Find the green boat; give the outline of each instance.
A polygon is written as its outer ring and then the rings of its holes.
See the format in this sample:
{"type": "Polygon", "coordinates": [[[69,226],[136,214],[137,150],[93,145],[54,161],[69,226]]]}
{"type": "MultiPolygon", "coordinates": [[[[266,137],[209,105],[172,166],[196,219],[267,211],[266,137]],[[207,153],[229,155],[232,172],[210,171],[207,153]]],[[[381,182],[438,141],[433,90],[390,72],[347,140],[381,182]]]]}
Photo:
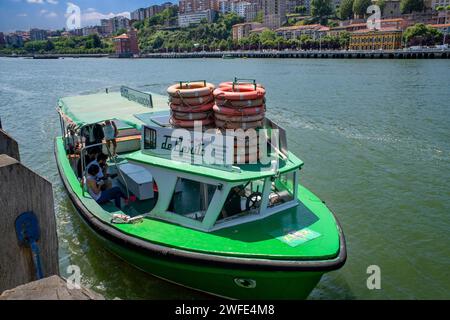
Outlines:
{"type": "Polygon", "coordinates": [[[108,92],[61,98],[57,104],[62,133],[55,141],[55,153],[58,170],[70,198],[81,217],[108,250],[122,259],[147,273],[176,284],[221,297],[233,299],[306,299],[325,273],[341,268],[346,260],[346,247],[343,233],[335,216],[318,197],[299,183],[303,162],[288,150],[284,130],[267,118],[263,125],[269,129],[279,128],[279,148],[269,155],[278,162],[231,165],[194,163],[169,157],[167,152],[173,152],[175,145],[169,136],[176,130],[170,126],[167,97],[122,87],[120,92],[108,92]],[[118,209],[112,202],[100,205],[87,192],[77,174],[77,162],[85,169],[84,159],[90,148],[101,148],[104,153],[111,153],[104,141],[89,145],[82,143],[80,150],[74,150],[84,132],[107,120],[114,120],[118,128],[117,147],[118,156],[109,158],[108,170],[113,176],[112,182],[133,200],[118,209]]]}

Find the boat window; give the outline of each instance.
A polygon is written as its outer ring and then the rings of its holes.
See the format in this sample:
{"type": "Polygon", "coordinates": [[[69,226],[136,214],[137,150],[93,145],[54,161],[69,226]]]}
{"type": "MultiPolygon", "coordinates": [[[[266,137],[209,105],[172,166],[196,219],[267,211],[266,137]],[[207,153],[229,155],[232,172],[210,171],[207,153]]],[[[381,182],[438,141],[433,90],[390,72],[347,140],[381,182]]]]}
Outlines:
{"type": "Polygon", "coordinates": [[[144,132],[144,149],[156,149],[156,138],[157,134],[155,129],[153,129],[145,127],[144,132]]]}
{"type": "Polygon", "coordinates": [[[226,221],[232,219],[251,214],[258,214],[260,210],[264,186],[264,178],[259,180],[249,181],[241,185],[231,188],[218,219],[218,222],[226,221]]]}
{"type": "Polygon", "coordinates": [[[170,213],[181,215],[185,217],[200,221],[202,221],[207,211],[217,187],[217,186],[182,178],[178,178],[174,192],[168,210],[170,213]]]}
{"type": "Polygon", "coordinates": [[[269,200],[268,207],[274,207],[281,204],[294,200],[295,184],[295,173],[296,172],[292,171],[281,175],[272,182],[271,188],[271,192],[269,195],[269,200]]]}

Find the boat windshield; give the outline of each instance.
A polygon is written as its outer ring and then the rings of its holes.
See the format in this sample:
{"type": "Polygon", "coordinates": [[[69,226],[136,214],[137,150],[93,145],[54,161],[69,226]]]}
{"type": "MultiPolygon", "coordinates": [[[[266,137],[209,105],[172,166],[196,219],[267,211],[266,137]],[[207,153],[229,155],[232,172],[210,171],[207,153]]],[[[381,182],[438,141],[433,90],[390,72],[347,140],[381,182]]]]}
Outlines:
{"type": "Polygon", "coordinates": [[[251,214],[258,214],[260,210],[264,187],[264,179],[249,181],[243,184],[232,187],[223,206],[221,213],[217,222],[226,221],[251,214]]]}
{"type": "Polygon", "coordinates": [[[272,182],[271,187],[271,191],[269,197],[268,207],[271,208],[285,203],[294,200],[295,190],[295,173],[296,172],[292,171],[281,175],[272,182]]]}
{"type": "Polygon", "coordinates": [[[203,221],[214,194],[217,188],[217,186],[204,183],[183,178],[178,178],[171,200],[168,210],[170,213],[179,215],[199,221],[203,221]]]}

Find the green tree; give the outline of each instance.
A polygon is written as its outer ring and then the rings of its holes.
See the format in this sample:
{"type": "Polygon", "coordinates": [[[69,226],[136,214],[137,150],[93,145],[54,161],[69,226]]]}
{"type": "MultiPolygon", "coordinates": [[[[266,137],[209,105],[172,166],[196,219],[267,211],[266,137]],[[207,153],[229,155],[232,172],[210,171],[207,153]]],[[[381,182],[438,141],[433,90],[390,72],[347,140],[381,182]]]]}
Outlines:
{"type": "Polygon", "coordinates": [[[404,39],[408,46],[414,46],[418,45],[427,46],[435,45],[441,43],[443,38],[443,34],[434,28],[428,26],[424,24],[417,24],[407,28],[404,33],[404,39]]]}
{"type": "Polygon", "coordinates": [[[424,1],[422,0],[401,0],[400,5],[400,9],[403,14],[408,13],[423,11],[424,7],[424,1]]]}
{"type": "Polygon", "coordinates": [[[326,24],[327,18],[334,12],[333,5],[331,0],[312,0],[310,5],[311,15],[317,19],[318,19],[320,23],[326,24]]]}
{"type": "Polygon", "coordinates": [[[295,6],[294,11],[295,13],[300,14],[305,14],[307,10],[306,6],[302,5],[298,6],[295,6]]]}
{"type": "Polygon", "coordinates": [[[341,32],[339,35],[339,45],[341,49],[347,49],[349,45],[350,41],[350,33],[348,32],[341,32]]]}
{"type": "Polygon", "coordinates": [[[255,22],[263,23],[263,11],[258,11],[254,20],[252,21],[255,22]]]}
{"type": "Polygon", "coordinates": [[[118,30],[112,35],[114,36],[118,36],[127,32],[128,31],[124,28],[122,28],[118,30]]]}
{"type": "Polygon", "coordinates": [[[371,0],[354,0],[353,7],[353,13],[359,16],[363,16],[366,15],[367,11],[367,8],[372,4],[371,0]]]}
{"type": "Polygon", "coordinates": [[[273,31],[269,29],[265,29],[260,35],[260,39],[262,43],[263,42],[274,41],[276,38],[276,33],[273,31]]]}
{"type": "Polygon", "coordinates": [[[47,52],[53,51],[55,48],[55,46],[52,41],[48,40],[47,41],[45,45],[44,50],[47,52]]]}
{"type": "Polygon", "coordinates": [[[339,17],[343,20],[351,19],[353,15],[353,8],[354,0],[344,0],[341,2],[340,9],[340,15],[339,17]]]}

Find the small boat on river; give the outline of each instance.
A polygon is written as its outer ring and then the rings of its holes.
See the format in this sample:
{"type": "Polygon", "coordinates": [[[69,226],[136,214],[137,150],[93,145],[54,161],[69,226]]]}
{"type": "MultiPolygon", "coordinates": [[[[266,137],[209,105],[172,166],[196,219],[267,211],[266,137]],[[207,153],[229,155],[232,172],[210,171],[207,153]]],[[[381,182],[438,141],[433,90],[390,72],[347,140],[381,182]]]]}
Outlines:
{"type": "MultiPolygon", "coordinates": [[[[277,131],[278,135],[269,134],[267,144],[259,141],[257,149],[262,150],[265,144],[270,151],[266,162],[257,157],[251,161],[245,157],[242,163],[236,163],[234,135],[231,146],[222,148],[231,154],[232,163],[218,161],[214,163],[202,161],[210,147],[222,137],[212,120],[212,131],[181,130],[173,125],[167,96],[122,87],[120,92],[107,92],[61,98],[57,106],[62,132],[55,142],[55,153],[58,170],[68,194],[79,214],[104,246],[112,253],[145,272],[179,285],[222,297],[234,299],[306,299],[325,273],[341,268],[346,260],[346,247],[343,232],[335,216],[320,199],[300,183],[303,162],[288,149],[285,131],[266,116],[258,125],[258,134],[277,131]],[[95,148],[99,152],[109,155],[107,169],[112,185],[119,188],[125,196],[119,207],[109,201],[100,205],[86,188],[86,156],[95,148]],[[90,138],[108,122],[113,121],[117,128],[115,157],[108,142],[101,138],[94,144],[90,138]],[[188,139],[190,143],[186,149],[182,146],[188,139]]],[[[233,83],[232,88],[224,86],[220,89],[225,92],[236,90],[233,83]]],[[[223,154],[214,149],[215,160],[223,154]]],[[[215,113],[227,102],[223,98],[215,113]]]]}

